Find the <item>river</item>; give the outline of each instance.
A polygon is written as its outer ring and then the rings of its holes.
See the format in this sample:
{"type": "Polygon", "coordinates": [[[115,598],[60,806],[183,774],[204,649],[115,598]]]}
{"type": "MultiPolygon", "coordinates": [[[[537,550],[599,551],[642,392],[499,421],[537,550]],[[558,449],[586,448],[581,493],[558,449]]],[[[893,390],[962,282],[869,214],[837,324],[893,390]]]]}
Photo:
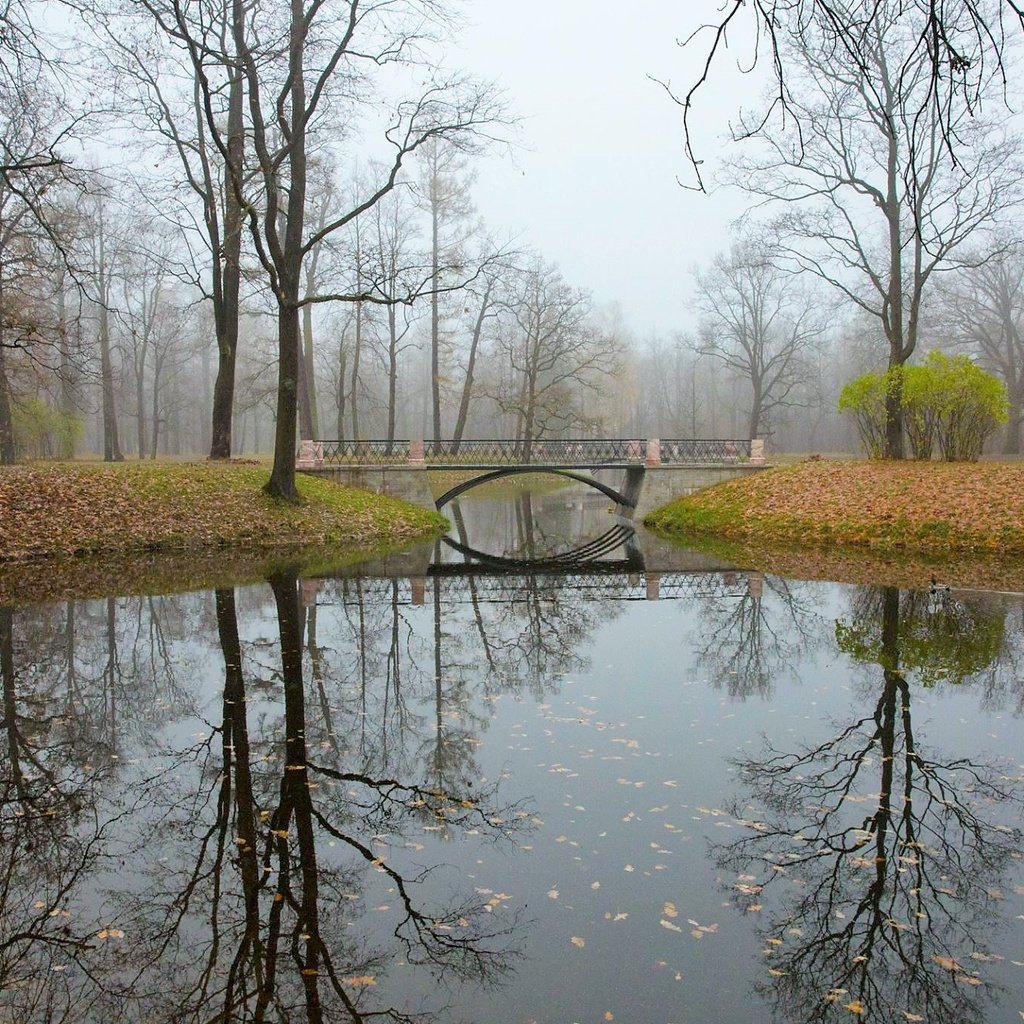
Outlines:
{"type": "Polygon", "coordinates": [[[901,589],[777,578],[671,547],[616,523],[604,500],[573,489],[461,499],[449,540],[341,575],[300,579],[286,567],[260,585],[166,594],[106,598],[0,608],[5,750],[0,769],[0,1021],[393,1021],[678,1024],[844,1021],[1010,1024],[1024,1018],[1024,765],[1024,600],[1019,594],[901,589]]]}

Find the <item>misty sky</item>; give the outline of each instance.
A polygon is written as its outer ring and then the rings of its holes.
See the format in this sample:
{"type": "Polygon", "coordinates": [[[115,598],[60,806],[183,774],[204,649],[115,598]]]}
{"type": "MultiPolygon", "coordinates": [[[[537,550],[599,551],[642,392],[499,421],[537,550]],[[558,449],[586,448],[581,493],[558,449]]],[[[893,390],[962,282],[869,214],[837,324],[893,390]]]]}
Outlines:
{"type": "MultiPolygon", "coordinates": [[[[729,224],[743,209],[742,198],[722,192],[708,196],[682,189],[675,179],[687,175],[679,110],[648,75],[669,79],[680,88],[696,76],[696,55],[675,45],[697,24],[698,13],[713,16],[716,3],[681,4],[676,0],[635,0],[626,6],[595,0],[468,0],[464,9],[469,20],[457,63],[502,85],[522,122],[523,145],[513,156],[482,162],[475,194],[480,211],[493,229],[518,231],[521,243],[538,248],[547,259],[557,262],[569,282],[592,290],[598,303],[618,302],[627,325],[641,338],[652,332],[667,334],[693,324],[686,308],[691,268],[730,243],[729,224]]],[[[719,138],[740,101],[737,87],[757,93],[753,79],[739,77],[723,65],[702,98],[698,121],[703,155],[710,165],[721,148],[719,138]]]]}

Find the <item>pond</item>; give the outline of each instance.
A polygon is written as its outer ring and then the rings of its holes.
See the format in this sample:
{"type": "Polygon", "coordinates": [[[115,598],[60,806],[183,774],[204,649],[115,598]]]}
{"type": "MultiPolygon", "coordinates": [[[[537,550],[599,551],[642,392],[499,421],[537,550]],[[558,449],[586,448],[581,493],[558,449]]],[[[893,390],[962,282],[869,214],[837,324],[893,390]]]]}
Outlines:
{"type": "Polygon", "coordinates": [[[766,576],[632,534],[608,514],[607,503],[569,489],[462,500],[449,543],[333,578],[302,578],[285,567],[261,585],[167,594],[95,599],[0,608],[4,756],[0,765],[0,1021],[145,1022],[403,1020],[545,1022],[903,1022],[1011,1024],[1024,1018],[1024,764],[1024,599],[1018,594],[858,586],[766,576]]]}

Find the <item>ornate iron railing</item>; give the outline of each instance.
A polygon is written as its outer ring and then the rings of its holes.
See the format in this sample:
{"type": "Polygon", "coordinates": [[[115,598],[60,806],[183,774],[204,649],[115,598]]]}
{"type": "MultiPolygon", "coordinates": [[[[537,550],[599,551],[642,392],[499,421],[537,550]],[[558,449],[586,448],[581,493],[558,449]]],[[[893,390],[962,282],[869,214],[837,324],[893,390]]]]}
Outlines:
{"type": "Polygon", "coordinates": [[[718,464],[750,461],[751,453],[751,440],[745,439],[660,439],[660,459],[662,464],[718,464]]]}
{"type": "Polygon", "coordinates": [[[663,465],[744,463],[751,459],[751,441],[747,439],[662,439],[653,453],[647,439],[610,439],[570,438],[537,440],[528,444],[510,439],[476,439],[456,441],[449,439],[429,439],[420,443],[407,440],[328,440],[313,442],[318,458],[321,448],[323,465],[378,465],[399,464],[418,459],[421,443],[423,461],[432,466],[498,467],[522,465],[599,467],[603,465],[618,466],[643,463],[653,454],[663,465]]]}
{"type": "Polygon", "coordinates": [[[328,440],[316,443],[323,445],[323,464],[328,465],[370,465],[403,464],[407,462],[409,451],[409,441],[405,439],[389,441],[373,440],[328,440]]]}
{"type": "Polygon", "coordinates": [[[451,440],[428,439],[424,443],[426,461],[431,463],[505,465],[537,464],[542,465],[596,465],[605,463],[618,464],[633,461],[643,461],[645,454],[645,442],[640,440],[618,439],[543,439],[529,443],[508,439],[481,439],[463,440],[457,443],[451,440]]]}

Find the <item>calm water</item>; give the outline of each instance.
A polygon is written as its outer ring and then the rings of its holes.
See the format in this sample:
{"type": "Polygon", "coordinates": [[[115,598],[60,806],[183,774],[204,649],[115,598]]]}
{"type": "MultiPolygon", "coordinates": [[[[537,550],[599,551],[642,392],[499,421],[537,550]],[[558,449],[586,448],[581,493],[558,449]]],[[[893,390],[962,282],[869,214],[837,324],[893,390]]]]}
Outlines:
{"type": "Polygon", "coordinates": [[[463,501],[450,544],[407,575],[300,581],[288,572],[259,587],[0,609],[0,663],[4,690],[0,872],[0,1021],[146,1022],[399,1020],[684,1023],[849,1021],[1011,1024],[1024,1017],[1024,871],[1022,865],[1024,599],[1014,595],[915,592],[779,579],[653,551],[650,538],[622,538],[604,504],[568,491],[524,499],[463,501]]]}

